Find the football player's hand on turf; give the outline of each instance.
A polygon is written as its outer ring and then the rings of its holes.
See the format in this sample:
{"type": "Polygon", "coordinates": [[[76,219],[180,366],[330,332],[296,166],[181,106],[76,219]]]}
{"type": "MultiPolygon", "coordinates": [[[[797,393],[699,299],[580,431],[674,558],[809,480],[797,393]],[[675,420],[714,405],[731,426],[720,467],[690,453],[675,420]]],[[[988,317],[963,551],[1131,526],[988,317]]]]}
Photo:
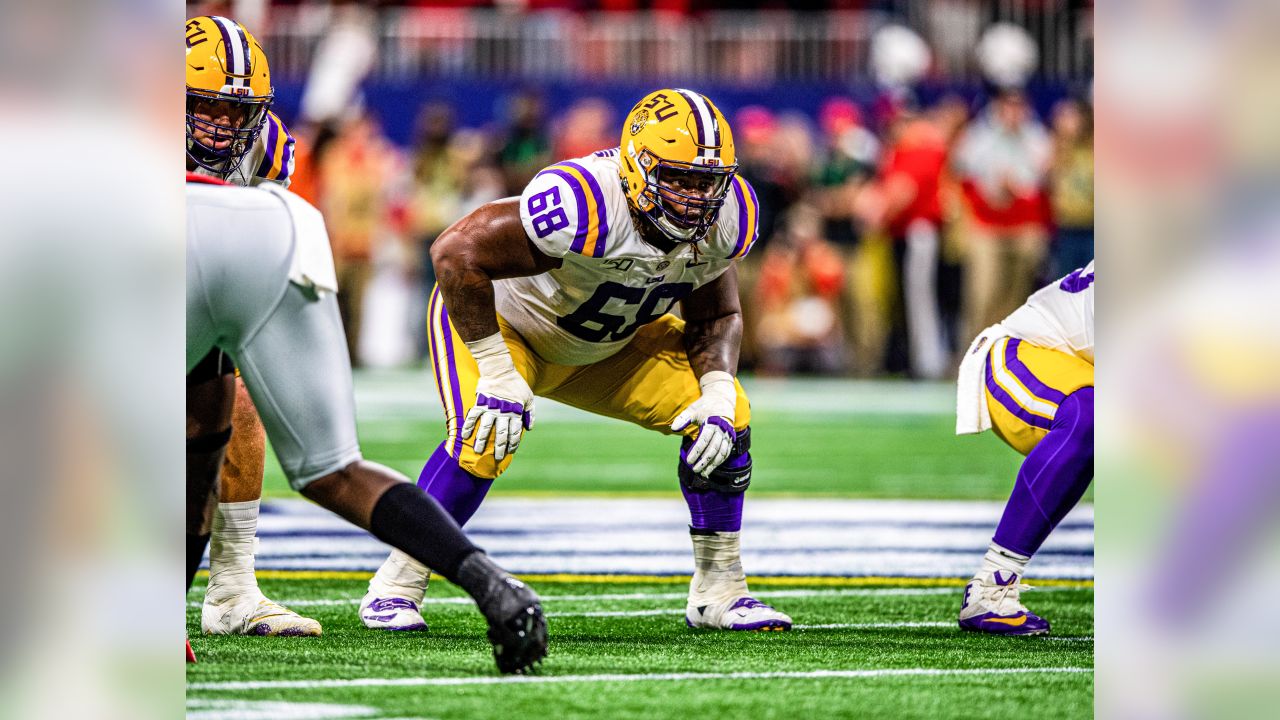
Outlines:
{"type": "Polygon", "coordinates": [[[687,454],[686,461],[695,473],[706,477],[728,457],[737,438],[734,428],[736,393],[733,377],[724,371],[711,371],[698,380],[702,390],[702,396],[682,411],[670,425],[673,431],[680,432],[696,422],[700,427],[697,439],[687,454]]]}
{"type": "Polygon", "coordinates": [[[462,430],[462,438],[468,438],[475,431],[474,451],[480,456],[484,453],[492,434],[494,441],[494,455],[496,462],[517,451],[524,430],[533,428],[534,422],[533,393],[527,381],[517,372],[500,334],[474,343],[467,343],[481,371],[481,377],[477,384],[475,403],[466,416],[462,430]]]}

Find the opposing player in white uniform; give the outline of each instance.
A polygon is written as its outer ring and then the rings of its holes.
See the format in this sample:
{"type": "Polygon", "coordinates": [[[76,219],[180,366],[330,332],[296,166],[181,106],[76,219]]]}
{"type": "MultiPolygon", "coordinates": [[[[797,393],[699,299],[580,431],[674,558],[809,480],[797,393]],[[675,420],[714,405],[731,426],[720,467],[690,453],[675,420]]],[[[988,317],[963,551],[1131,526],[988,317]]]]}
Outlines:
{"type": "Polygon", "coordinates": [[[1008,635],[1048,634],[1049,622],[1027,610],[1020,600],[1021,581],[1029,561],[1055,527],[1080,499],[1093,479],[1094,440],[1094,263],[1034,293],[1022,307],[975,338],[961,366],[958,387],[957,434],[980,433],[988,428],[1025,457],[1000,523],[978,572],[966,586],[959,618],[961,629],[1008,635]]]}
{"type": "MultiPolygon", "coordinates": [[[[294,140],[278,117],[270,111],[273,94],[267,57],[254,37],[240,24],[221,16],[200,16],[185,24],[186,60],[186,159],[187,171],[244,186],[267,184],[288,187],[294,167],[294,140]]],[[[221,500],[215,514],[213,540],[210,549],[210,577],[202,612],[202,627],[206,633],[274,635],[320,635],[320,624],[266,598],[258,586],[254,570],[256,532],[265,463],[265,433],[243,381],[236,380],[237,393],[232,422],[234,430],[222,474],[221,500]]],[[[218,363],[219,354],[206,361],[218,363]]]]}
{"type": "Polygon", "coordinates": [[[187,262],[188,480],[187,555],[188,589],[208,540],[219,473],[231,429],[229,413],[234,390],[228,375],[201,361],[212,351],[224,351],[233,357],[256,404],[284,473],[295,490],[450,578],[473,597],[487,620],[496,663],[503,672],[523,672],[546,654],[546,627],[537,595],[493,563],[469,541],[441,506],[399,473],[363,460],[357,439],[351,371],[336,299],[336,277],[327,235],[319,211],[283,188],[251,189],[219,184],[188,174],[186,258],[187,262]]]}
{"type": "MultiPolygon", "coordinates": [[[[729,123],[708,99],[692,90],[666,89],[647,95],[627,114],[619,148],[552,165],[537,175],[519,197],[489,203],[452,226],[433,244],[432,255],[439,283],[430,301],[429,328],[435,375],[446,414],[446,438],[426,464],[418,482],[462,524],[471,517],[534,423],[535,394],[681,438],[677,476],[690,510],[695,566],[685,615],[689,626],[733,630],[786,630],[792,619],[750,596],[738,551],[743,495],[751,480],[749,404],[735,377],[742,328],[735,263],[747,254],[758,233],[758,205],[750,185],[738,175],[729,123]],[[680,302],[683,321],[670,313],[680,302]]],[[[424,628],[419,608],[428,579],[428,569],[395,552],[373,578],[359,613],[368,627],[390,629],[424,628]]]]}

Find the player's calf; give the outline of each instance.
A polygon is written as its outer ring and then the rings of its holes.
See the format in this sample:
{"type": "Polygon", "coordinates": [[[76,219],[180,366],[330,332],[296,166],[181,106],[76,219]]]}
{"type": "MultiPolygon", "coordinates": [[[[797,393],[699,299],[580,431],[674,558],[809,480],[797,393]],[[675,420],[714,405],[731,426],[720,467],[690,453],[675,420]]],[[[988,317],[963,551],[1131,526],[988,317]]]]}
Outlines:
{"type": "Polygon", "coordinates": [[[215,511],[209,556],[210,578],[202,609],[202,630],[207,634],[238,634],[276,636],[319,636],[322,630],[318,621],[301,615],[267,598],[258,586],[255,572],[256,532],[260,500],[220,504],[215,511]]]}
{"type": "MultiPolygon", "coordinates": [[[[359,609],[360,620],[367,628],[383,630],[425,630],[428,626],[420,611],[430,577],[429,569],[399,550],[393,550],[372,578],[359,609]]],[[[416,485],[425,490],[461,527],[474,515],[493,483],[493,478],[474,475],[448,454],[446,444],[442,443],[425,463],[416,485]]]]}
{"type": "Polygon", "coordinates": [[[690,627],[745,631],[754,630],[787,630],[793,625],[790,617],[751,596],[741,563],[740,536],[743,497],[751,479],[750,428],[735,434],[732,448],[726,460],[706,475],[694,472],[687,460],[693,441],[686,437],[682,445],[678,472],[682,490],[691,514],[690,532],[694,551],[695,568],[686,609],[686,622],[690,627]]]}
{"type": "Polygon", "coordinates": [[[997,634],[1018,635],[1048,634],[1049,622],[1027,610],[1020,600],[1020,592],[1028,587],[1020,582],[1032,557],[1062,519],[1078,502],[1092,480],[1094,453],[1094,389],[1086,386],[1074,392],[1060,403],[1048,432],[1027,455],[1019,471],[1015,486],[979,571],[966,587],[959,618],[961,629],[997,634]]]}

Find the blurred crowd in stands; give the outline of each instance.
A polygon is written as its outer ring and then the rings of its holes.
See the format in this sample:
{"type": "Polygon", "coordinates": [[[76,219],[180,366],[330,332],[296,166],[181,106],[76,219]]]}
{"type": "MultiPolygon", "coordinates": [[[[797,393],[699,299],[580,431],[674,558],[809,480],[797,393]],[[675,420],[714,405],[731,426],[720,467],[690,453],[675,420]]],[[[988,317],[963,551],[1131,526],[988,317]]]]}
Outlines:
{"type": "MultiPolygon", "coordinates": [[[[923,107],[904,97],[867,109],[842,96],[829,98],[817,119],[752,105],[729,112],[744,175],[755,187],[761,206],[761,237],[739,269],[746,327],[742,366],[768,375],[798,372],[868,376],[894,374],[924,378],[945,377],[970,338],[1014,309],[1040,283],[1084,265],[1093,257],[1093,150],[1090,107],[1080,99],[1060,100],[1047,118],[1039,119],[1020,90],[1007,88],[976,108],[954,95],[923,107]]],[[[519,193],[532,175],[549,163],[616,146],[623,110],[596,99],[582,100],[556,118],[547,118],[541,96],[521,92],[508,103],[506,116],[483,128],[457,127],[452,106],[435,101],[422,107],[413,147],[396,147],[382,135],[376,117],[359,113],[310,137],[301,129],[295,187],[325,212],[340,270],[354,348],[382,342],[376,365],[425,357],[425,299],[434,281],[427,252],[433,240],[454,221],[486,202],[519,193]],[[375,275],[410,288],[405,300],[384,286],[377,317],[365,311],[375,275]],[[376,333],[406,333],[414,347],[386,349],[386,339],[361,337],[362,327],[376,333]]]]}

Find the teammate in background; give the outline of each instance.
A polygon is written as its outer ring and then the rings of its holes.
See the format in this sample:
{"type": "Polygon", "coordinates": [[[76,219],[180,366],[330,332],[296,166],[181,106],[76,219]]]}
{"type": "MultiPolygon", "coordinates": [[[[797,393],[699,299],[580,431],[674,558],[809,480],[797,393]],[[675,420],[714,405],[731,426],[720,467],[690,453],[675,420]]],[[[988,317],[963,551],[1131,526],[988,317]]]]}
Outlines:
{"type": "Polygon", "coordinates": [[[439,504],[397,472],[363,460],[356,434],[351,370],[336,300],[336,275],[323,219],[314,207],[278,186],[261,189],[240,188],[187,174],[187,351],[188,393],[187,490],[187,588],[191,584],[209,538],[219,475],[229,435],[233,387],[229,374],[210,353],[228,352],[240,367],[284,472],[294,490],[442,573],[473,597],[489,624],[488,634],[501,672],[524,672],[546,654],[546,624],[537,596],[473,545],[439,504]],[[298,358],[306,358],[306,371],[299,372],[298,358]]]}
{"type": "Polygon", "coordinates": [[[1077,504],[1094,477],[1094,262],[1033,294],[1025,304],[1001,322],[983,331],[970,347],[959,369],[957,434],[977,433],[989,429],[1026,457],[1017,476],[1015,486],[979,571],[965,588],[959,619],[961,629],[1008,635],[1048,634],[1049,622],[1027,610],[1019,597],[1027,564],[1062,518],[1077,504]]]}
{"type": "MultiPolygon", "coordinates": [[[[186,23],[186,171],[248,187],[266,183],[288,188],[294,167],[294,140],[281,120],[270,111],[273,95],[267,58],[257,40],[241,25],[222,16],[201,16],[186,23]]],[[[265,460],[265,435],[256,410],[242,381],[237,380],[232,422],[233,432],[223,469],[220,502],[215,510],[213,539],[210,549],[210,578],[202,611],[202,628],[207,634],[320,635],[321,625],[267,599],[258,587],[254,569],[256,534],[265,460]]]]}
{"type": "MultiPolygon", "coordinates": [[[[757,236],[758,206],[751,186],[738,175],[733,139],[725,116],[705,97],[689,90],[667,89],[649,94],[627,114],[619,148],[549,166],[533,178],[521,196],[488,203],[447,229],[431,248],[439,284],[430,301],[429,328],[435,376],[445,410],[447,436],[426,463],[418,482],[463,525],[473,516],[497,476],[508,468],[526,430],[533,428],[535,394],[682,438],[676,474],[690,510],[695,565],[686,612],[689,626],[733,630],[787,630],[792,619],[751,596],[740,561],[739,542],[743,497],[751,479],[749,404],[735,377],[742,329],[735,262],[748,254],[757,236]],[[684,320],[669,313],[679,301],[684,320]]],[[[361,618],[371,629],[424,629],[419,607],[430,575],[426,567],[397,551],[378,570],[360,607],[361,618]]]]}

